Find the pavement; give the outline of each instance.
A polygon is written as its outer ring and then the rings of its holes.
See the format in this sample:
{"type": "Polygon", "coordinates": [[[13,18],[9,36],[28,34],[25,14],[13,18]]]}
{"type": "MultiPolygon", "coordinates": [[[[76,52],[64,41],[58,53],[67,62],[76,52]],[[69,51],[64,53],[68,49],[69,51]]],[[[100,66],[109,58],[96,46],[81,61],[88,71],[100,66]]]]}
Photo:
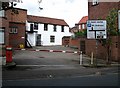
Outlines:
{"type": "Polygon", "coordinates": [[[97,66],[90,65],[90,62],[91,58],[86,55],[82,55],[82,65],[80,65],[80,53],[77,49],[69,48],[71,47],[57,46],[42,46],[40,47],[35,47],[28,49],[16,49],[13,56],[13,61],[16,62],[16,67],[12,68],[6,68],[3,64],[3,70],[2,68],[3,74],[3,80],[8,80],[25,79],[32,79],[49,78],[53,78],[70,77],[74,77],[88,75],[103,75],[111,73],[118,73],[118,68],[120,65],[116,62],[112,62],[112,64],[108,66],[106,66],[105,61],[100,59],[97,59],[97,66]]]}

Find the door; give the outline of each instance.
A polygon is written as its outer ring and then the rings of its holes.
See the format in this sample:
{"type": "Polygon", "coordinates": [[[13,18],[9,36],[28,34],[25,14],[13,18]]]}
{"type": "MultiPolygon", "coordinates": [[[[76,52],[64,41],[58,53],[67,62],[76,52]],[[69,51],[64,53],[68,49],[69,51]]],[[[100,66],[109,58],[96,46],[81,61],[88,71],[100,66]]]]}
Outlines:
{"type": "Polygon", "coordinates": [[[84,55],[85,53],[85,41],[80,41],[80,52],[81,50],[84,55]]]}
{"type": "Polygon", "coordinates": [[[38,34],[37,37],[36,42],[36,46],[41,46],[41,34],[38,34]]]}

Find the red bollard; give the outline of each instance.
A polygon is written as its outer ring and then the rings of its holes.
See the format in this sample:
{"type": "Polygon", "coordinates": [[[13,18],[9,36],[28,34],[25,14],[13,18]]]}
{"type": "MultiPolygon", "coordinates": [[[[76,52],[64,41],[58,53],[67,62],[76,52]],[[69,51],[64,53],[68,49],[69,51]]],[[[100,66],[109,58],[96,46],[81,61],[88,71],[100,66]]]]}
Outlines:
{"type": "Polygon", "coordinates": [[[6,63],[8,63],[12,62],[12,47],[11,46],[7,46],[6,49],[6,63]]]}

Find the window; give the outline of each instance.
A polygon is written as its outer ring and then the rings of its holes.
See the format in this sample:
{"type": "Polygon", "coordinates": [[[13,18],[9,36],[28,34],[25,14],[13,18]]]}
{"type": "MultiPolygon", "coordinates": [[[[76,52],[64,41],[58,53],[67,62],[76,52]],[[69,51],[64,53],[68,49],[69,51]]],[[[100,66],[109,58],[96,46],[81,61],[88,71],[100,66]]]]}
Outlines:
{"type": "Polygon", "coordinates": [[[58,31],[55,29],[57,29],[56,26],[57,25],[53,25],[54,32],[58,31]]]}
{"type": "Polygon", "coordinates": [[[0,17],[5,17],[5,14],[4,10],[0,10],[0,17]]]}
{"type": "Polygon", "coordinates": [[[33,31],[33,24],[30,24],[30,31],[33,31]]]}
{"type": "Polygon", "coordinates": [[[81,29],[81,25],[79,25],[79,29],[81,29]]]}
{"type": "Polygon", "coordinates": [[[64,26],[61,26],[61,32],[64,32],[64,26]]]}
{"type": "Polygon", "coordinates": [[[92,6],[93,5],[98,5],[98,0],[93,0],[92,6]]]}
{"type": "Polygon", "coordinates": [[[55,36],[50,36],[50,42],[53,43],[55,42],[55,36]]]}
{"type": "Polygon", "coordinates": [[[37,30],[38,30],[38,23],[34,23],[34,29],[37,30]]]}
{"type": "Polygon", "coordinates": [[[82,29],[85,29],[85,25],[83,23],[82,25],[82,29]]]}
{"type": "Polygon", "coordinates": [[[10,33],[16,34],[17,32],[18,34],[18,28],[16,27],[10,27],[10,33]]]}
{"type": "Polygon", "coordinates": [[[4,29],[0,28],[0,44],[4,44],[4,29]]]}
{"type": "Polygon", "coordinates": [[[44,24],[44,31],[48,31],[48,24],[44,24]]]}

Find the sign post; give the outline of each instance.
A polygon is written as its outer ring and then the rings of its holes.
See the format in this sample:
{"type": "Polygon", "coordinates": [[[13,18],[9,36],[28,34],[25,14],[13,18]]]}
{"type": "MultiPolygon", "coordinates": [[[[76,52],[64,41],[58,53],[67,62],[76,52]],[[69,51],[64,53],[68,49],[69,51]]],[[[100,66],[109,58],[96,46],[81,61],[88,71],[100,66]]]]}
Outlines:
{"type": "Polygon", "coordinates": [[[88,20],[87,23],[87,39],[95,39],[96,41],[96,57],[94,61],[91,62],[95,62],[91,64],[96,65],[97,65],[97,60],[98,56],[97,58],[98,54],[98,40],[102,39],[106,39],[107,38],[107,34],[106,30],[107,32],[106,27],[107,23],[106,20],[88,20]]]}

